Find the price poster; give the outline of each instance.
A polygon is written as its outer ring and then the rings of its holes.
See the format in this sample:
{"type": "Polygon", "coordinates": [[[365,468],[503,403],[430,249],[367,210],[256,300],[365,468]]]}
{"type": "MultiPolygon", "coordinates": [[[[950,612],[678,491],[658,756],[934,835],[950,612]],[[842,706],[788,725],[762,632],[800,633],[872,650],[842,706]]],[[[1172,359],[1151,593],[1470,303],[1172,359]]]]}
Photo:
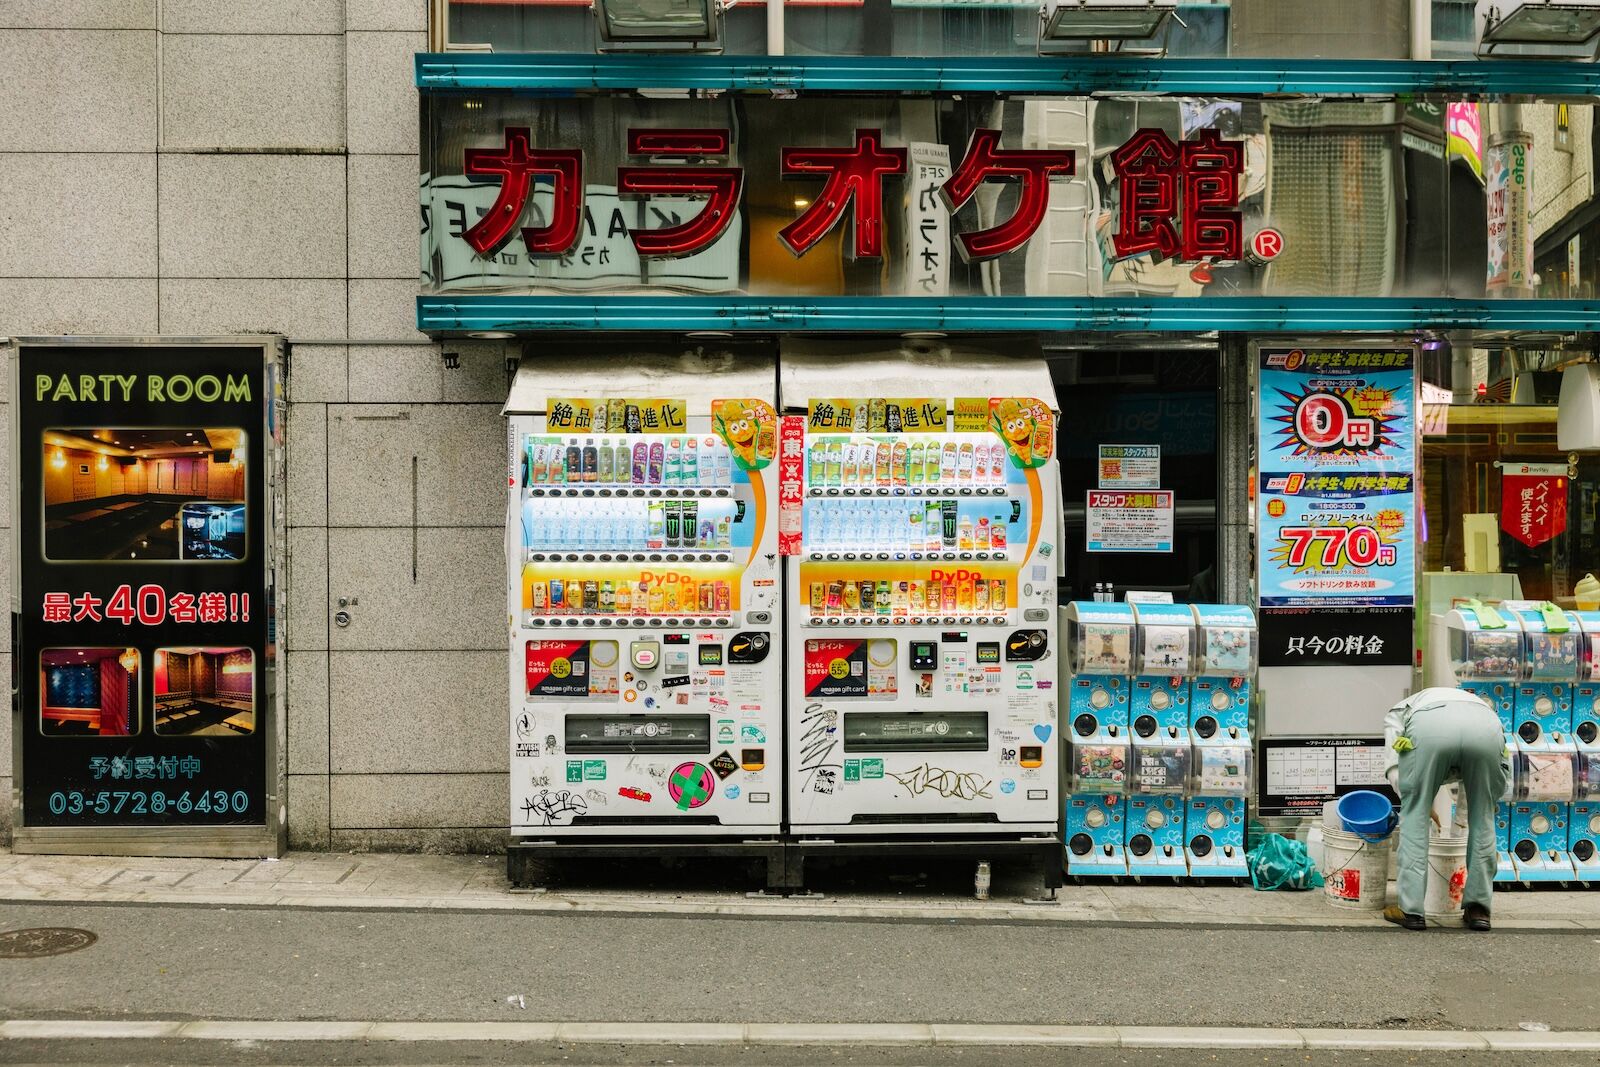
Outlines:
{"type": "Polygon", "coordinates": [[[1336,349],[1288,346],[1259,348],[1257,527],[1258,594],[1262,615],[1264,665],[1409,663],[1411,615],[1414,605],[1416,541],[1415,354],[1410,348],[1336,349]]]}

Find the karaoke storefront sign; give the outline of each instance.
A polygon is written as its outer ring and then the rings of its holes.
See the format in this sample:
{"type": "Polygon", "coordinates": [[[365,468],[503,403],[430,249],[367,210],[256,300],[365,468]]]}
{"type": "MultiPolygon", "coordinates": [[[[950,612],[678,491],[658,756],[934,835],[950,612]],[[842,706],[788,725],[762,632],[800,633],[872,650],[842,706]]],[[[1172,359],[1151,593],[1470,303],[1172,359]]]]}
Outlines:
{"type": "Polygon", "coordinates": [[[272,554],[276,517],[267,488],[277,443],[276,340],[234,337],[219,341],[149,345],[103,341],[19,340],[12,355],[15,534],[14,723],[16,850],[150,854],[259,855],[280,852],[275,737],[272,554]]]}

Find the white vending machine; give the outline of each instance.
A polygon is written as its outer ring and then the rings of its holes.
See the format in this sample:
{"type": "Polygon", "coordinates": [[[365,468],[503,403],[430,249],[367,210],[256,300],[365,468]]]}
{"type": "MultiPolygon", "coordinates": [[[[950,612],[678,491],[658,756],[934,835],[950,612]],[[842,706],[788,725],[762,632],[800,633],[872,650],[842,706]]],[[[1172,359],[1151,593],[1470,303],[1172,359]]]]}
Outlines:
{"type": "Polygon", "coordinates": [[[616,361],[523,361],[509,398],[507,542],[510,657],[510,809],[512,881],[527,882],[533,854],[730,851],[769,860],[769,885],[781,881],[783,808],[781,596],[776,546],[776,369],[773,360],[699,354],[638,357],[623,370],[616,361]]]}
{"type": "Polygon", "coordinates": [[[817,344],[783,351],[784,446],[798,442],[797,486],[796,542],[788,546],[788,698],[790,878],[797,882],[805,856],[857,850],[989,855],[1009,849],[1030,851],[1045,870],[1047,889],[1059,884],[1059,751],[1055,597],[1060,542],[1054,394],[1044,362],[975,352],[917,351],[844,359],[817,344]]]}

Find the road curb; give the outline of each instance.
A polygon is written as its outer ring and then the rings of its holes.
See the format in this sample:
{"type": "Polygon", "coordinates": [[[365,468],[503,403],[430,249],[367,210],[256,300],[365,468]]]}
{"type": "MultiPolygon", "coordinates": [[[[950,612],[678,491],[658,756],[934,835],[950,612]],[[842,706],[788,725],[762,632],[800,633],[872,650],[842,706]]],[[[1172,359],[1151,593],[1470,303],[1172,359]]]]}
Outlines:
{"type": "MultiPolygon", "coordinates": [[[[1388,930],[1379,912],[1306,915],[1232,915],[1183,909],[1086,907],[1068,902],[1052,905],[999,902],[942,906],[854,904],[838,900],[725,900],[711,901],[595,900],[549,894],[470,897],[383,896],[351,894],[313,894],[128,891],[88,892],[58,889],[21,890],[11,886],[0,891],[0,904],[23,905],[174,906],[259,910],[306,910],[485,913],[640,917],[967,923],[1044,926],[1097,925],[1239,929],[1281,928],[1303,930],[1388,930]]],[[[1530,932],[1600,930],[1600,919],[1550,917],[1542,919],[1496,919],[1496,930],[1530,932]]]]}
{"type": "Polygon", "coordinates": [[[283,1021],[219,1020],[175,1021],[104,1020],[13,1020],[0,1022],[0,1041],[141,1041],[162,1040],[271,1043],[337,1042],[524,1043],[587,1045],[759,1047],[971,1047],[976,1046],[1117,1047],[1133,1049],[1283,1049],[1313,1051],[1498,1051],[1593,1052],[1600,1049],[1600,1031],[1547,1032],[1491,1031],[1352,1030],[1224,1027],[1142,1027],[895,1023],[875,1024],[758,1023],[484,1022],[283,1021]]]}

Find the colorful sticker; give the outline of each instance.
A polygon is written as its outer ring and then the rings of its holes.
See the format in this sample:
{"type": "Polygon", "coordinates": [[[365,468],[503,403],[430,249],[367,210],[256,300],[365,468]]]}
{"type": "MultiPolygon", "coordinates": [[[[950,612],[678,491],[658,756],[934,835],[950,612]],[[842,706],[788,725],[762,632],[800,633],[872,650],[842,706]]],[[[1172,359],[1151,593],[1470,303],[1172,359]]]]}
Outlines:
{"type": "Polygon", "coordinates": [[[680,811],[692,810],[709,802],[715,794],[717,781],[712,771],[703,764],[691,761],[680,764],[671,773],[668,779],[668,795],[680,811]]]}
{"type": "Polygon", "coordinates": [[[1021,468],[1038,468],[1049,462],[1054,452],[1054,416],[1047,404],[1033,398],[990,398],[990,428],[1003,439],[1013,463],[1021,468]]]}
{"type": "Polygon", "coordinates": [[[776,457],[778,418],[777,412],[769,402],[753,398],[716,399],[712,403],[713,429],[729,447],[736,465],[743,471],[763,470],[776,457]]]}
{"type": "Polygon", "coordinates": [[[728,751],[722,751],[710,761],[709,766],[719,779],[725,780],[738,770],[739,766],[728,751]]]}

